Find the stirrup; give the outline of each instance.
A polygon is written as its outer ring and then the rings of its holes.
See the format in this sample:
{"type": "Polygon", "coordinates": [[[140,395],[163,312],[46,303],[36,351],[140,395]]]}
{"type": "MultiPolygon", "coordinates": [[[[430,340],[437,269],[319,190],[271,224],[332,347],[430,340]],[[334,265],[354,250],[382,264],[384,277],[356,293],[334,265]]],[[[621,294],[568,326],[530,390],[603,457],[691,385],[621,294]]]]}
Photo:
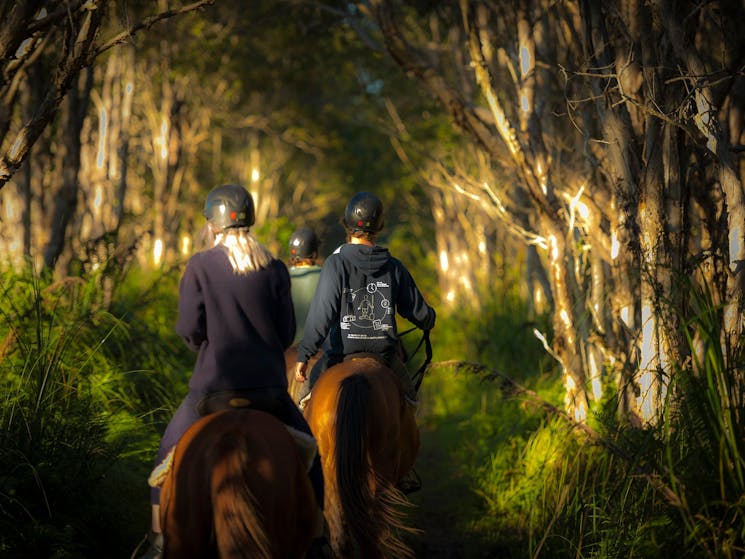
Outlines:
{"type": "Polygon", "coordinates": [[[409,473],[397,482],[396,486],[401,492],[405,494],[409,494],[420,490],[422,486],[422,482],[420,477],[416,471],[413,468],[409,473]]]}
{"type": "Polygon", "coordinates": [[[311,546],[305,556],[305,559],[333,559],[333,552],[329,542],[325,535],[313,540],[311,546]]]}
{"type": "Polygon", "coordinates": [[[311,397],[311,393],[309,393],[299,401],[298,406],[301,410],[304,410],[309,402],[311,397]]]}
{"type": "Polygon", "coordinates": [[[150,531],[140,543],[133,553],[131,559],[137,558],[138,559],[162,559],[163,555],[163,534],[150,531]],[[137,555],[141,547],[146,543],[150,544],[148,549],[141,555],[137,555]]]}

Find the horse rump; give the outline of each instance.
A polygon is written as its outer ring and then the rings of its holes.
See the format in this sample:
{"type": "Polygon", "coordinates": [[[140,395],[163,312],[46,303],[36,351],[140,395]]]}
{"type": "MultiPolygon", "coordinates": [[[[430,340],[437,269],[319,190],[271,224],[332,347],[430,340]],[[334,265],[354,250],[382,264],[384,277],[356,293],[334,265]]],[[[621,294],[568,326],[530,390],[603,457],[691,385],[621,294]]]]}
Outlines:
{"type": "Polygon", "coordinates": [[[161,518],[164,535],[164,556],[173,559],[203,557],[272,559],[290,557],[302,557],[310,546],[317,507],[311,484],[292,437],[280,421],[267,413],[248,409],[216,412],[201,419],[190,428],[176,447],[173,469],[163,486],[161,497],[161,518]]]}

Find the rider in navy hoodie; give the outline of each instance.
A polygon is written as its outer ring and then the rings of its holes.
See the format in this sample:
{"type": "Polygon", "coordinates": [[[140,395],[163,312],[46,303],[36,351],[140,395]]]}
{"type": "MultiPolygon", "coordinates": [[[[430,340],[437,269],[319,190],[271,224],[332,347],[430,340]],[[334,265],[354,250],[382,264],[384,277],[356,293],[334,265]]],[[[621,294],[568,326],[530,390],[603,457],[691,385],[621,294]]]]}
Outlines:
{"type": "Polygon", "coordinates": [[[407,397],[412,403],[416,401],[416,393],[410,375],[400,357],[395,316],[396,312],[424,331],[434,327],[436,312],[428,305],[405,266],[386,249],[375,244],[376,235],[383,227],[383,210],[381,201],[373,193],[361,192],[354,196],[347,205],[344,220],[349,240],[325,260],[314,298],[305,325],[303,338],[299,344],[295,379],[303,384],[300,394],[301,401],[307,396],[316,380],[325,369],[343,360],[345,356],[357,353],[377,353],[401,378],[407,397]],[[308,361],[318,350],[328,335],[328,348],[311,372],[310,380],[306,382],[308,361]]]}
{"type": "MultiPolygon", "coordinates": [[[[250,194],[240,185],[228,184],[213,189],[207,197],[204,210],[208,236],[215,241],[211,248],[194,254],[188,261],[179,286],[178,316],[176,330],[190,348],[198,353],[188,393],[169,423],[162,438],[153,477],[166,467],[162,462],[187,429],[200,418],[198,404],[209,394],[239,390],[252,394],[252,399],[263,401],[280,420],[300,431],[310,434],[310,428],[288,393],[284,351],[292,344],[296,326],[290,290],[290,277],[285,264],[276,258],[248,232],[255,219],[254,204],[250,194]]],[[[143,557],[154,559],[160,557],[162,542],[159,519],[160,486],[153,480],[151,494],[152,514],[151,547],[143,557]]],[[[320,461],[317,457],[309,473],[319,507],[323,507],[323,482],[320,461]]],[[[322,530],[322,515],[318,525],[322,530]]]]}

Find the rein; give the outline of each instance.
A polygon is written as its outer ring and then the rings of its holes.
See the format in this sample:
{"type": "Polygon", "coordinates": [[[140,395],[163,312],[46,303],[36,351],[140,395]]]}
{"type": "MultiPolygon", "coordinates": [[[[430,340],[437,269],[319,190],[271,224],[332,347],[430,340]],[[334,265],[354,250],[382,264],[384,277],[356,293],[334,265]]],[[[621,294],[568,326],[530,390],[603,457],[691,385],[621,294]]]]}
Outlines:
{"type": "MultiPolygon", "coordinates": [[[[424,330],[421,338],[408,361],[421,349],[422,345],[424,345],[425,351],[425,360],[411,377],[414,384],[415,390],[418,393],[420,387],[424,377],[427,368],[431,362],[432,358],[432,348],[429,334],[429,330],[424,330]]],[[[413,327],[399,334],[400,338],[401,337],[417,329],[418,328],[413,327]]]]}

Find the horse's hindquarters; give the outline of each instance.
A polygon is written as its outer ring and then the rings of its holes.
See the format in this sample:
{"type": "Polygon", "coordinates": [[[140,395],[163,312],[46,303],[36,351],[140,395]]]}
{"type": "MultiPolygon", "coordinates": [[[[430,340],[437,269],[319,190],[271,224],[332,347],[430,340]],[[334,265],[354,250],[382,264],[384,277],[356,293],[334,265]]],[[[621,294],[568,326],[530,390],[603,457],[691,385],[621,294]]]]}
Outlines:
{"type": "Polygon", "coordinates": [[[161,519],[165,543],[165,555],[171,559],[182,559],[207,556],[256,557],[302,557],[311,543],[317,507],[310,481],[293,439],[283,424],[271,415],[253,410],[232,410],[212,414],[195,423],[176,445],[173,469],[164,484],[161,496],[161,519]]]}
{"type": "Polygon", "coordinates": [[[402,508],[407,502],[405,496],[394,487],[413,465],[419,445],[419,436],[413,409],[405,402],[401,382],[391,370],[374,359],[360,358],[337,364],[320,376],[305,414],[319,445],[326,489],[326,516],[335,553],[340,557],[351,557],[355,548],[362,557],[412,557],[411,552],[398,537],[397,531],[407,529],[402,522],[402,508]]]}

